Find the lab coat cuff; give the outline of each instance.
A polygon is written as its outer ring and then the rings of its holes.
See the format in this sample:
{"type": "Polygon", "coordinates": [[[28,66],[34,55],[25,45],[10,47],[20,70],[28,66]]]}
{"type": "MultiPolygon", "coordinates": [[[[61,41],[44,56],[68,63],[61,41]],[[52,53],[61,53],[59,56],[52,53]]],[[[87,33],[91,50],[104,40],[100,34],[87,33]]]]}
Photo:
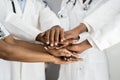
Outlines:
{"type": "Polygon", "coordinates": [[[80,34],[79,35],[80,39],[76,42],[79,43],[80,43],[86,40],[89,35],[89,33],[85,32],[80,34]]]}
{"type": "Polygon", "coordinates": [[[47,26],[51,28],[58,25],[59,26],[61,27],[61,25],[59,21],[57,21],[53,20],[55,21],[50,23],[50,25],[48,22],[47,26]]]}
{"type": "Polygon", "coordinates": [[[10,35],[10,34],[0,22],[0,39],[3,39],[10,35]]]}
{"type": "Polygon", "coordinates": [[[92,45],[91,46],[99,49],[99,48],[95,43],[90,37],[87,38],[88,42],[92,45]]]}
{"type": "Polygon", "coordinates": [[[81,22],[84,24],[85,24],[89,33],[93,32],[93,28],[85,21],[81,22]]]}
{"type": "Polygon", "coordinates": [[[100,50],[102,51],[110,46],[110,45],[107,40],[98,40],[94,38],[90,37],[92,38],[89,38],[88,40],[92,46],[96,47],[100,50]]]}

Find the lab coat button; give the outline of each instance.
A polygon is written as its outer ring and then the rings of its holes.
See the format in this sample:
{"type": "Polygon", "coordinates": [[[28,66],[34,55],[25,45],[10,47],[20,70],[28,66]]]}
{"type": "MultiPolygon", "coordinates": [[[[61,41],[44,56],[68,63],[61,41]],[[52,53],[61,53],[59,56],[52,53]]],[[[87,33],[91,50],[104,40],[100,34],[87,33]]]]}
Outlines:
{"type": "Polygon", "coordinates": [[[63,15],[60,15],[61,18],[63,18],[63,15]]]}

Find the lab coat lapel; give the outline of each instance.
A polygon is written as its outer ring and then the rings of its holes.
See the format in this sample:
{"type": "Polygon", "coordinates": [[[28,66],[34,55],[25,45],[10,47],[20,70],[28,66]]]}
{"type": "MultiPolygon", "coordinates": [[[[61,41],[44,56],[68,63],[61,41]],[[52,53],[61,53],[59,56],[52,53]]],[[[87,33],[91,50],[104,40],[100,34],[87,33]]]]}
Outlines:
{"type": "Polygon", "coordinates": [[[26,19],[31,18],[27,16],[31,16],[28,14],[31,14],[33,9],[31,8],[34,8],[30,6],[33,6],[33,1],[31,0],[26,0],[26,4],[24,10],[23,15],[22,15],[24,19],[26,19]]]}
{"type": "MultiPolygon", "coordinates": [[[[22,12],[20,8],[20,5],[19,5],[17,0],[13,0],[15,5],[16,14],[21,16],[22,14],[22,12]]],[[[28,1],[29,1],[30,0],[28,0],[28,1]]]]}

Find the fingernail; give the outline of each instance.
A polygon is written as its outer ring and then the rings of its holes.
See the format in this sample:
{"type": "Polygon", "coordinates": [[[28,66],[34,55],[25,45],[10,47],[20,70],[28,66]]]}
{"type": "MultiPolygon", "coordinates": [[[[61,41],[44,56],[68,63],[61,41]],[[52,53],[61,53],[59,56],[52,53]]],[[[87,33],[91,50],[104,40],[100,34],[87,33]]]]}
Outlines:
{"type": "Polygon", "coordinates": [[[61,43],[62,42],[65,40],[61,39],[61,43]]]}
{"type": "Polygon", "coordinates": [[[49,45],[53,47],[53,44],[51,44],[49,45]]]}
{"type": "Polygon", "coordinates": [[[56,49],[61,49],[58,47],[56,47],[56,49]]]}
{"type": "Polygon", "coordinates": [[[49,50],[47,49],[49,48],[45,47],[44,46],[45,50],[49,50]]]}
{"type": "Polygon", "coordinates": [[[52,46],[48,46],[49,50],[51,47],[52,46]]]}
{"type": "Polygon", "coordinates": [[[58,44],[56,41],[55,45],[57,46],[58,44]]]}
{"type": "Polygon", "coordinates": [[[49,42],[45,42],[48,44],[49,44],[49,42]]]}
{"type": "Polygon", "coordinates": [[[64,58],[65,61],[67,61],[67,58],[64,58]]]}
{"type": "Polygon", "coordinates": [[[79,40],[74,40],[74,42],[77,42],[79,40]]]}

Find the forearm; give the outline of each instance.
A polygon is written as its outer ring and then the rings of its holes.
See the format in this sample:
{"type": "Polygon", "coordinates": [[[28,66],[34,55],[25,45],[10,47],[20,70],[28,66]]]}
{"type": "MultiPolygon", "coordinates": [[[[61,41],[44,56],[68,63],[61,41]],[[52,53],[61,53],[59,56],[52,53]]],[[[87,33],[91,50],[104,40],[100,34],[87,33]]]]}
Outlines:
{"type": "Polygon", "coordinates": [[[88,32],[88,30],[85,24],[83,23],[80,24],[72,30],[75,32],[77,33],[75,34],[80,34],[84,32],[88,32]]]}
{"type": "Polygon", "coordinates": [[[33,50],[31,47],[31,49],[21,46],[17,46],[12,44],[8,44],[7,47],[8,48],[3,49],[0,54],[1,54],[1,58],[5,59],[6,60],[14,61],[29,62],[54,62],[54,57],[47,53],[48,52],[42,52],[44,51],[37,50],[33,48],[33,50]]]}
{"type": "Polygon", "coordinates": [[[78,25],[77,29],[79,30],[79,34],[84,32],[88,32],[88,30],[85,24],[84,23],[80,23],[82,24],[78,25]]]}
{"type": "Polygon", "coordinates": [[[11,53],[12,54],[7,55],[5,59],[7,59],[13,61],[29,62],[53,62],[54,61],[54,57],[45,52],[40,51],[42,52],[35,50],[29,49],[25,47],[12,46],[10,51],[7,53],[11,53]]]}
{"type": "Polygon", "coordinates": [[[30,43],[23,41],[13,39],[13,37],[11,36],[7,36],[9,37],[5,38],[5,40],[0,40],[1,41],[0,44],[1,42],[0,48],[1,46],[0,51],[1,53],[0,54],[1,58],[8,60],[18,61],[27,62],[53,62],[54,57],[50,55],[45,51],[44,46],[36,44],[30,43]]]}
{"type": "Polygon", "coordinates": [[[12,36],[8,36],[5,40],[5,42],[9,43],[9,44],[23,47],[34,50],[42,52],[40,51],[45,52],[47,51],[45,50],[43,45],[31,43],[25,41],[19,40],[14,39],[12,36]]]}

